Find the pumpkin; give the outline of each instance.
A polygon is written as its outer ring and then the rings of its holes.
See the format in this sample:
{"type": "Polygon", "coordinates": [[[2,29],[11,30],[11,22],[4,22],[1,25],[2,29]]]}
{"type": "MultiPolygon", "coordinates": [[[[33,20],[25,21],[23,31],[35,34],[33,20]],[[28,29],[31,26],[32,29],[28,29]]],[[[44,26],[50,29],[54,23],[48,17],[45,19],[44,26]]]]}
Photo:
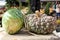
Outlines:
{"type": "Polygon", "coordinates": [[[16,33],[22,28],[23,24],[23,15],[22,14],[18,9],[14,8],[13,9],[9,9],[9,10],[5,12],[2,18],[2,25],[5,30],[8,34],[15,34],[16,33]]]}
{"type": "Polygon", "coordinates": [[[27,17],[24,19],[26,19],[25,22],[25,28],[31,32],[38,34],[49,34],[53,32],[56,28],[56,25],[54,17],[50,16],[48,16],[45,14],[40,15],[37,19],[36,14],[29,14],[25,16],[27,17]]]}

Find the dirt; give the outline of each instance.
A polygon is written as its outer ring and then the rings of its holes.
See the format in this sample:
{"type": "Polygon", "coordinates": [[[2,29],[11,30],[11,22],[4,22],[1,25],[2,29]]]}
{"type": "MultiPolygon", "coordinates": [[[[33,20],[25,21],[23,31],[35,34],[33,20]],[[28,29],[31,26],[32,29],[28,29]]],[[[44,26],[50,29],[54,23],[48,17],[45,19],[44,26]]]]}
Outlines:
{"type": "Polygon", "coordinates": [[[19,33],[12,35],[7,34],[4,30],[5,29],[0,28],[0,40],[57,40],[58,39],[59,40],[58,37],[54,36],[53,34],[47,35],[39,35],[26,31],[20,31],[19,33]]]}

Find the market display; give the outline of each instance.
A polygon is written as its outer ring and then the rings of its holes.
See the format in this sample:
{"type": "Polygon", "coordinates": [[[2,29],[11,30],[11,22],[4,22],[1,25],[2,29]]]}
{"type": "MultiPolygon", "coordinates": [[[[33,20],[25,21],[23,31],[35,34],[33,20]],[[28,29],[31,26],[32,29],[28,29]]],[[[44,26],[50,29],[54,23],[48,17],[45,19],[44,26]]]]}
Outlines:
{"type": "Polygon", "coordinates": [[[5,12],[2,18],[2,26],[8,34],[14,34],[18,32],[20,29],[21,31],[21,29],[23,26],[22,27],[23,23],[23,15],[22,14],[18,9],[14,8],[12,9],[11,9],[5,12]]]}
{"type": "Polygon", "coordinates": [[[55,5],[51,2],[40,2],[40,0],[36,1],[38,0],[19,0],[21,1],[17,0],[6,0],[7,4],[6,2],[6,10],[7,10],[4,14],[2,18],[2,26],[8,34],[14,34],[18,32],[18,31],[22,29],[22,26],[24,31],[25,29],[29,31],[30,32],[32,32],[38,34],[49,34],[53,32],[55,29],[56,31],[57,26],[59,26],[60,25],[60,21],[59,17],[57,21],[56,10],[54,10],[53,6],[55,5]],[[24,3],[25,3],[25,4],[24,5],[24,3]],[[44,3],[46,4],[43,4],[44,3]],[[45,7],[42,7],[43,6],[45,7]]]}

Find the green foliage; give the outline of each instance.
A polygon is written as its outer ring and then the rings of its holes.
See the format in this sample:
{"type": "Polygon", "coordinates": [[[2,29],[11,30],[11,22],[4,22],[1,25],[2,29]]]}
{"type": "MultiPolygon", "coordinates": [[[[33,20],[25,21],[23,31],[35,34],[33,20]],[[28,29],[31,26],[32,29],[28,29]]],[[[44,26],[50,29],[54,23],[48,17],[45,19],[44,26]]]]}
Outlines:
{"type": "Polygon", "coordinates": [[[52,2],[48,2],[46,5],[45,12],[45,14],[49,15],[49,7],[51,6],[52,2]]]}

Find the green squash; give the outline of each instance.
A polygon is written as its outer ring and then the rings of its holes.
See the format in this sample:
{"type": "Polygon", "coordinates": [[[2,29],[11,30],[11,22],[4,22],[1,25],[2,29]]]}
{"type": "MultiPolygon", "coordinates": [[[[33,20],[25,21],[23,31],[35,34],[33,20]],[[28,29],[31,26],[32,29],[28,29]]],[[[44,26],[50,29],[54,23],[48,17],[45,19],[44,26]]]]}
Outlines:
{"type": "Polygon", "coordinates": [[[23,24],[23,16],[21,12],[17,9],[13,8],[14,9],[11,9],[5,12],[2,18],[2,25],[5,30],[8,34],[15,34],[16,33],[22,28],[23,24]]]}

